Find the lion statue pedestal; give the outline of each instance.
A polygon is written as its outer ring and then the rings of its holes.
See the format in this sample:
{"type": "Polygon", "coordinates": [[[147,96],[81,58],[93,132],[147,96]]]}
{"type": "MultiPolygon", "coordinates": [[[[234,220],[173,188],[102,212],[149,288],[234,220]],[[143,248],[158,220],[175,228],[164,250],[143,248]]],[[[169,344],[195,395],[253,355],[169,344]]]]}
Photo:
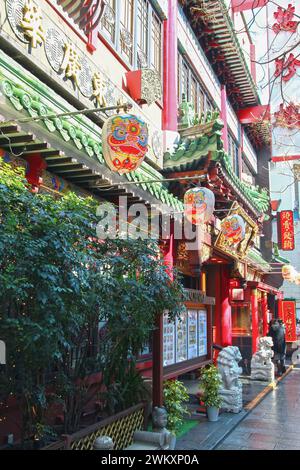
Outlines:
{"type": "Polygon", "coordinates": [[[258,342],[258,350],[253,356],[251,362],[251,379],[264,381],[273,382],[275,378],[275,370],[274,365],[271,360],[274,354],[273,350],[272,352],[273,341],[271,337],[261,337],[258,342]]]}
{"type": "Polygon", "coordinates": [[[228,346],[221,351],[218,356],[217,364],[222,381],[222,385],[220,389],[220,394],[222,401],[222,408],[228,412],[239,413],[242,409],[242,383],[239,377],[243,370],[238,365],[242,358],[239,348],[234,346],[228,346]]]}

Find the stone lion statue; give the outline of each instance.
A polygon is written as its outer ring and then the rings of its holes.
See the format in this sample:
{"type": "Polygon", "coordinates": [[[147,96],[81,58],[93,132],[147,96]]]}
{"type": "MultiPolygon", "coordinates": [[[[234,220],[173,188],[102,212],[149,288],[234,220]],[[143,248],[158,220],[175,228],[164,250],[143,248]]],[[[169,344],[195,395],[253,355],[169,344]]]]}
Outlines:
{"type": "Polygon", "coordinates": [[[271,337],[265,336],[267,337],[261,337],[258,342],[258,350],[253,356],[251,362],[251,379],[256,380],[270,381],[274,381],[274,365],[272,362],[272,358],[274,354],[272,349],[273,341],[271,337]]]}
{"type": "Polygon", "coordinates": [[[222,401],[222,407],[225,411],[237,413],[242,410],[242,383],[239,377],[242,372],[242,368],[238,364],[242,359],[242,357],[239,348],[234,346],[228,346],[221,351],[218,356],[217,364],[222,381],[222,385],[220,389],[220,394],[222,401]]]}
{"type": "Polygon", "coordinates": [[[234,346],[228,346],[221,351],[218,356],[217,363],[222,380],[223,384],[223,388],[230,390],[238,386],[239,377],[242,372],[242,368],[239,367],[238,364],[242,359],[242,357],[239,348],[234,346]]]}

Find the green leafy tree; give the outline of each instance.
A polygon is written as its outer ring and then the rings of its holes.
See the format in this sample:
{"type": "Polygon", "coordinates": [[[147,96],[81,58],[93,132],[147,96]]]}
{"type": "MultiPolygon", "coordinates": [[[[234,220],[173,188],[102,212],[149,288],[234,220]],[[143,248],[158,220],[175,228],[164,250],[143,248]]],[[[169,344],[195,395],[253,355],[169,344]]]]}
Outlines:
{"type": "Polygon", "coordinates": [[[157,243],[143,240],[107,240],[100,242],[96,237],[97,218],[96,214],[97,202],[91,198],[81,198],[71,192],[57,199],[45,194],[33,195],[28,189],[21,170],[16,171],[2,161],[0,165],[0,337],[7,343],[7,366],[0,376],[0,392],[2,399],[12,395],[16,396],[22,412],[22,435],[24,439],[41,430],[46,422],[49,404],[57,402],[63,405],[65,432],[72,432],[78,428],[83,409],[94,394],[104,390],[106,407],[112,413],[135,403],[144,396],[145,386],[135,367],[137,357],[152,332],[158,315],[167,309],[171,318],[175,318],[181,311],[182,289],[177,280],[170,282],[166,268],[160,260],[157,243]],[[94,372],[101,372],[102,381],[97,390],[92,392],[88,376],[94,372]],[[99,334],[99,323],[103,326],[99,334]]]}

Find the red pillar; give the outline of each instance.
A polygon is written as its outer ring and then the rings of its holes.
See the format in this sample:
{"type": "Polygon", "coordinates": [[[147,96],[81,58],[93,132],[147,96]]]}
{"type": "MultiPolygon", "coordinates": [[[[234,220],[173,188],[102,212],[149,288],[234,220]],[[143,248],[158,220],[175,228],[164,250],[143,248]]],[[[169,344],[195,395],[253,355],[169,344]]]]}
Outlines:
{"type": "Polygon", "coordinates": [[[268,306],[267,293],[265,292],[263,292],[262,297],[262,306],[263,324],[263,336],[266,336],[268,332],[268,306]]]}
{"type": "Polygon", "coordinates": [[[258,304],[257,289],[252,289],[251,292],[251,301],[252,321],[252,354],[254,354],[257,350],[257,340],[259,335],[258,314],[258,304]]]}
{"type": "Polygon", "coordinates": [[[221,290],[220,295],[221,305],[221,345],[224,347],[232,345],[232,321],[231,306],[229,302],[229,283],[230,277],[229,266],[223,265],[220,270],[221,278],[221,290]]]}
{"type": "Polygon", "coordinates": [[[216,266],[214,269],[215,292],[215,343],[221,346],[222,340],[221,316],[221,291],[222,287],[221,282],[221,268],[216,266]]]}
{"type": "Polygon", "coordinates": [[[163,130],[177,131],[177,113],[178,105],[177,92],[178,88],[177,81],[177,23],[177,0],[168,0],[168,18],[164,23],[164,58],[163,62],[164,68],[164,77],[163,84],[164,98],[163,102],[164,106],[163,113],[163,130]]]}
{"type": "Polygon", "coordinates": [[[225,152],[228,152],[228,134],[227,113],[227,97],[226,86],[222,84],[221,89],[221,118],[224,124],[224,126],[222,130],[222,136],[223,144],[225,152]]]}

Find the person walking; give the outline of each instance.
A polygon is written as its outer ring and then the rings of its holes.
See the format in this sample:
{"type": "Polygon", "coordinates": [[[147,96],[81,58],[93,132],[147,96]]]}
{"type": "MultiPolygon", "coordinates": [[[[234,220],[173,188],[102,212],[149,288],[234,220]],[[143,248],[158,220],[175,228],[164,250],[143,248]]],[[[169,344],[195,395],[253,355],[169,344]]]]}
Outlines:
{"type": "Polygon", "coordinates": [[[285,328],[284,322],[280,319],[275,319],[270,322],[269,331],[267,336],[272,337],[273,341],[274,361],[277,367],[277,375],[280,376],[286,371],[285,363],[286,351],[285,328]]]}

